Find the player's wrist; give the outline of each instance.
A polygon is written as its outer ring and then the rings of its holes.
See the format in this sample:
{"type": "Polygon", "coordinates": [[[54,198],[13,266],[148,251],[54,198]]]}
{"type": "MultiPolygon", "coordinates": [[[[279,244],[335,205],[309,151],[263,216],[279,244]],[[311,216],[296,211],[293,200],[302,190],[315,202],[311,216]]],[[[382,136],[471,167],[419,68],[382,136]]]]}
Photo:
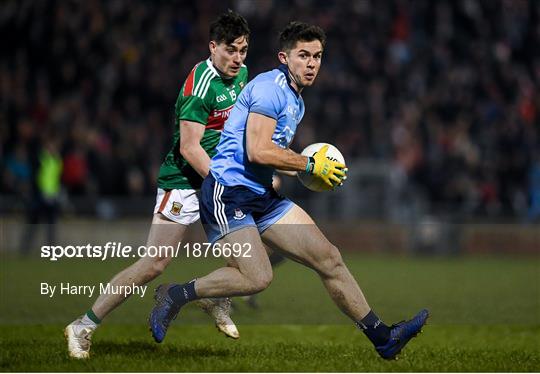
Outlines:
{"type": "Polygon", "coordinates": [[[306,169],[305,167],[305,172],[309,174],[313,174],[314,169],[315,165],[315,161],[314,157],[308,157],[307,160],[306,169]]]}

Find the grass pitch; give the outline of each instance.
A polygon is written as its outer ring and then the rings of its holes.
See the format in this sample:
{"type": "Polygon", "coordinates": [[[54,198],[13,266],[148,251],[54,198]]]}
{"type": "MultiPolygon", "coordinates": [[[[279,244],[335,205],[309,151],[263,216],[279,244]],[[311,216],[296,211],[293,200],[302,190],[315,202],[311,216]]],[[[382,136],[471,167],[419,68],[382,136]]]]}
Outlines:
{"type": "Polygon", "coordinates": [[[398,361],[387,362],[378,357],[368,341],[332,304],[316,275],[290,261],[275,270],[275,279],[270,288],[260,295],[260,310],[252,310],[241,300],[237,300],[233,316],[240,328],[241,340],[233,341],[218,334],[205,315],[193,307],[186,307],[172,326],[165,342],[160,345],[153,343],[146,326],[146,317],[152,305],[152,289],[161,282],[173,280],[185,281],[216,267],[220,262],[213,260],[188,261],[180,259],[169,267],[163,277],[150,284],[145,298],[133,297],[110,316],[94,336],[91,360],[78,361],[68,358],[62,328],[90,306],[95,297],[63,295],[52,298],[40,295],[40,282],[70,282],[78,285],[106,282],[113,274],[127,265],[125,261],[60,261],[52,263],[39,259],[2,258],[0,293],[0,369],[4,371],[354,371],[540,371],[540,259],[478,258],[425,259],[347,255],[345,259],[364,291],[373,308],[388,324],[409,317],[424,306],[432,312],[429,324],[404,350],[398,361]]]}

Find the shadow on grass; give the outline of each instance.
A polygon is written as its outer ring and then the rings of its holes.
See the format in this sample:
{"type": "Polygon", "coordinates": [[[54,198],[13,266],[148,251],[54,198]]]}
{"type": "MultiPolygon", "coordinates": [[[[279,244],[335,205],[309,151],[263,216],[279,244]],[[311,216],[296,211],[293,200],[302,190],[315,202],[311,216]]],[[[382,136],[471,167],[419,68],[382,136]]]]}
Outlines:
{"type": "Polygon", "coordinates": [[[211,347],[184,346],[166,345],[160,345],[153,343],[137,341],[117,342],[103,340],[92,347],[93,353],[96,356],[120,355],[124,357],[135,356],[140,356],[151,355],[153,359],[162,357],[170,358],[172,354],[176,358],[195,358],[199,357],[203,358],[214,357],[227,357],[232,355],[231,351],[226,349],[211,347]]]}

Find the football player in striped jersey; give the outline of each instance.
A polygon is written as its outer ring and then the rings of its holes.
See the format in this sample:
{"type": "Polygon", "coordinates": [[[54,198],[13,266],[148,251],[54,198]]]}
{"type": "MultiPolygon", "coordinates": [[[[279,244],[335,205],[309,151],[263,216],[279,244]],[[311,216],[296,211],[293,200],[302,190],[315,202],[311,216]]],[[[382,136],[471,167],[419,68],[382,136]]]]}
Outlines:
{"type": "MultiPolygon", "coordinates": [[[[210,25],[209,45],[210,57],[194,66],[181,88],[175,107],[175,120],[172,146],[159,170],[157,196],[151,228],[147,240],[147,246],[171,246],[175,248],[183,239],[189,225],[199,220],[199,202],[197,194],[203,179],[209,172],[210,158],[214,155],[224,124],[240,92],[247,82],[247,69],[244,63],[247,54],[250,31],[245,18],[229,10],[210,25]]],[[[88,311],[65,328],[69,354],[75,358],[89,358],[92,335],[104,318],[127,299],[125,295],[101,294],[88,311]]],[[[160,275],[173,258],[171,253],[155,257],[143,257],[113,277],[109,283],[114,286],[131,285],[144,285],[160,275]]],[[[230,300],[226,298],[202,299],[199,306],[215,319],[216,326],[228,337],[239,338],[239,332],[230,317],[230,300]]]]}

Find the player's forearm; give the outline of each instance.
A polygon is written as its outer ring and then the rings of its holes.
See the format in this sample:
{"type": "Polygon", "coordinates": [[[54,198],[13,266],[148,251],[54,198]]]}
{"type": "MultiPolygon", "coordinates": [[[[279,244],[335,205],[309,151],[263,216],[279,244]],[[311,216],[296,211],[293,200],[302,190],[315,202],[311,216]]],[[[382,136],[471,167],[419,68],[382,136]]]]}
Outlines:
{"type": "Polygon", "coordinates": [[[190,145],[184,146],[180,148],[180,153],[185,159],[201,177],[205,178],[209,172],[210,158],[204,149],[198,144],[196,145],[190,145]]]}
{"type": "Polygon", "coordinates": [[[276,169],[284,171],[305,171],[308,162],[308,158],[298,154],[289,149],[283,149],[275,146],[271,148],[262,149],[252,152],[248,155],[250,161],[259,164],[270,166],[276,169]]]}

